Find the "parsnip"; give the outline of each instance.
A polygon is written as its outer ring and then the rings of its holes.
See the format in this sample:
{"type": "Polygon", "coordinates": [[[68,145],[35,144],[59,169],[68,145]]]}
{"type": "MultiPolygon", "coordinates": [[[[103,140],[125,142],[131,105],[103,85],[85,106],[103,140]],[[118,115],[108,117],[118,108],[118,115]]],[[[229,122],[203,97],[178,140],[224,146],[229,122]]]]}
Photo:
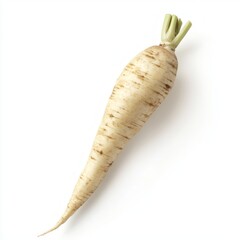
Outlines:
{"type": "Polygon", "coordinates": [[[155,110],[168,94],[174,83],[178,64],[174,51],[191,26],[191,22],[187,22],[183,29],[180,31],[182,23],[176,16],[167,14],[163,23],[162,36],[162,43],[158,46],[152,46],[137,55],[124,69],[114,87],[105,111],[102,121],[98,130],[85,168],[79,178],[69,202],[65,211],[61,218],[54,227],[40,236],[45,234],[54,230],[67,221],[72,214],[80,207],[81,207],[92,194],[101,182],[112,164],[125,145],[142,127],[155,110]]]}

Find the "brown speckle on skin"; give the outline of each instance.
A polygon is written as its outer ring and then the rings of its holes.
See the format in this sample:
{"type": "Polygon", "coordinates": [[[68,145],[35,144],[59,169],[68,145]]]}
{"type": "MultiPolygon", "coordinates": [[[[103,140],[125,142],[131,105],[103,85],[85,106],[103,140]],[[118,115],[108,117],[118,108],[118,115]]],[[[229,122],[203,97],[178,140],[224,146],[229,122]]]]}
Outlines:
{"type": "Polygon", "coordinates": [[[126,136],[119,133],[118,134],[118,135],[126,139],[128,139],[130,138],[126,136]]]}
{"type": "Polygon", "coordinates": [[[103,151],[101,150],[96,149],[94,148],[93,150],[101,155],[103,155],[103,151]]]}
{"type": "Polygon", "coordinates": [[[135,65],[133,63],[129,63],[125,68],[125,70],[131,70],[135,68],[135,65]]]}
{"type": "Polygon", "coordinates": [[[154,93],[159,94],[160,94],[160,92],[155,90],[153,90],[154,93]]]}
{"type": "Polygon", "coordinates": [[[145,76],[141,75],[137,75],[139,79],[144,80],[145,78],[145,76]]]}
{"type": "Polygon", "coordinates": [[[172,62],[167,62],[171,67],[175,69],[176,67],[176,65],[172,62]]]}
{"type": "Polygon", "coordinates": [[[138,82],[134,81],[132,82],[138,86],[142,85],[138,82]]]}
{"type": "Polygon", "coordinates": [[[95,161],[97,160],[92,156],[89,158],[95,161]]]}
{"type": "Polygon", "coordinates": [[[176,72],[172,70],[169,70],[169,72],[175,76],[176,76],[176,72]]]}
{"type": "Polygon", "coordinates": [[[110,167],[113,163],[114,162],[110,162],[109,164],[108,162],[108,167],[110,167]]]}
{"type": "Polygon", "coordinates": [[[164,87],[163,86],[163,90],[162,90],[165,95],[167,95],[169,91],[169,90],[164,87]]]}
{"type": "Polygon", "coordinates": [[[156,106],[153,104],[153,103],[145,101],[146,104],[152,107],[156,106]]]}
{"type": "Polygon", "coordinates": [[[172,83],[173,81],[173,79],[169,78],[166,79],[166,80],[172,83]]]}
{"type": "Polygon", "coordinates": [[[127,111],[126,110],[124,107],[120,106],[119,108],[123,110],[123,111],[127,111]]]}
{"type": "Polygon", "coordinates": [[[162,68],[160,64],[155,63],[151,63],[154,65],[159,68],[162,68]]]}
{"type": "Polygon", "coordinates": [[[153,55],[159,55],[159,52],[158,51],[154,51],[151,49],[149,49],[148,52],[153,55]]]}
{"type": "Polygon", "coordinates": [[[168,91],[171,87],[171,86],[167,84],[165,84],[165,87],[168,91]]]}
{"type": "Polygon", "coordinates": [[[145,56],[151,59],[155,60],[155,57],[152,56],[148,54],[145,54],[145,56]]]}
{"type": "Polygon", "coordinates": [[[122,150],[124,148],[120,147],[116,147],[117,149],[122,150]]]}
{"type": "Polygon", "coordinates": [[[111,140],[114,138],[108,135],[106,135],[107,138],[111,140]]]}
{"type": "Polygon", "coordinates": [[[151,89],[153,92],[159,95],[164,98],[166,96],[164,94],[165,92],[160,91],[162,92],[151,89]]]}

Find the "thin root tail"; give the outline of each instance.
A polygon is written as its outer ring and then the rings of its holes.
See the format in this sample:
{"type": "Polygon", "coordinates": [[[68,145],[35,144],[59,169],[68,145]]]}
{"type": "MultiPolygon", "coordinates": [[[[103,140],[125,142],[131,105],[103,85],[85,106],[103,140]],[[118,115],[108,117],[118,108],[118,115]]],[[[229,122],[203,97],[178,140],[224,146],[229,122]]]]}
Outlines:
{"type": "Polygon", "coordinates": [[[58,222],[54,227],[47,231],[37,236],[38,237],[44,236],[45,235],[53,231],[59,227],[61,225],[62,225],[63,222],[58,222]]]}

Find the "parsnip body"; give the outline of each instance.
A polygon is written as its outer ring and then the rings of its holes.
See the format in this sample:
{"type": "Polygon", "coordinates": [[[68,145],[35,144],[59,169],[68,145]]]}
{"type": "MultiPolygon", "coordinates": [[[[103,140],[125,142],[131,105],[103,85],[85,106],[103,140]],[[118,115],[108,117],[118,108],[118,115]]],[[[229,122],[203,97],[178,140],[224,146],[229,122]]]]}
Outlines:
{"type": "Polygon", "coordinates": [[[88,199],[98,186],[106,174],[109,168],[115,160],[117,156],[121,151],[126,143],[137,133],[155,110],[164,99],[173,85],[175,79],[177,68],[177,60],[175,54],[167,50],[160,46],[154,46],[147,49],[135,57],[125,68],[119,78],[113,90],[108,103],[101,123],[95,138],[89,158],[85,168],[77,182],[64,217],[65,220],[71,215],[88,199]]]}
{"type": "Polygon", "coordinates": [[[48,232],[52,231],[65,222],[79,207],[83,205],[86,201],[96,189],[101,182],[112,164],[127,142],[141,129],[144,124],[164,99],[167,95],[172,87],[175,80],[177,69],[177,59],[174,52],[161,46],[152,46],[137,55],[124,69],[114,87],[106,108],[102,121],[98,130],[85,168],[79,178],[69,202],[67,208],[59,221],[54,228],[50,229],[48,232]]]}

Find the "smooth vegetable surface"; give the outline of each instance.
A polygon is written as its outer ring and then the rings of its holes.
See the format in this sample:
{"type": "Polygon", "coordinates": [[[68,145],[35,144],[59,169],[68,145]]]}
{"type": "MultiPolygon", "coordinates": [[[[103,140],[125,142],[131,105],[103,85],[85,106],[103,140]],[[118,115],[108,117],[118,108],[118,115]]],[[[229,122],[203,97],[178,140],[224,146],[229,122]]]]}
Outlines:
{"type": "Polygon", "coordinates": [[[160,46],[153,46],[148,48],[137,55],[124,69],[114,87],[108,103],[101,123],[98,130],[86,165],[78,180],[65,212],[54,227],[40,236],[52,231],[57,228],[69,219],[79,207],[81,207],[97,188],[101,182],[118,155],[127,143],[142,127],[152,114],[165,98],[173,86],[177,71],[178,63],[174,51],[188,31],[191,26],[191,22],[187,22],[185,26],[181,29],[182,21],[174,15],[166,14],[163,26],[160,46]]]}

